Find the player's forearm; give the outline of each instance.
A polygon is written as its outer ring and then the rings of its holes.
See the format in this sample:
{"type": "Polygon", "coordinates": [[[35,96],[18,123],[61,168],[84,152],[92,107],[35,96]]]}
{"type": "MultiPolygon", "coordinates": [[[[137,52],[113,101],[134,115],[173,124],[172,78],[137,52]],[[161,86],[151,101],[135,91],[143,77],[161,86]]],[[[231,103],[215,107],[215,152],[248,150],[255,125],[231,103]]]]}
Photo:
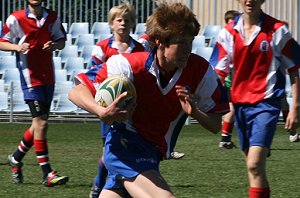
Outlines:
{"type": "Polygon", "coordinates": [[[10,43],[11,42],[0,42],[0,50],[7,51],[16,51],[18,52],[20,47],[18,45],[10,43]]]}
{"type": "Polygon", "coordinates": [[[105,109],[99,105],[95,102],[94,98],[91,93],[84,85],[80,84],[79,84],[69,92],[68,96],[69,100],[79,107],[93,114],[98,116],[101,120],[103,112],[102,110],[105,109]]]}
{"type": "Polygon", "coordinates": [[[221,114],[213,113],[205,113],[199,110],[194,110],[191,115],[194,118],[205,128],[213,133],[217,133],[221,130],[221,126],[222,116],[221,114]]]}
{"type": "Polygon", "coordinates": [[[291,89],[293,98],[292,110],[299,111],[300,107],[300,89],[298,72],[297,72],[290,74],[291,85],[291,89]]]}
{"type": "Polygon", "coordinates": [[[53,46],[54,50],[60,50],[64,48],[65,46],[65,39],[61,39],[57,41],[55,41],[53,42],[53,46]]]}

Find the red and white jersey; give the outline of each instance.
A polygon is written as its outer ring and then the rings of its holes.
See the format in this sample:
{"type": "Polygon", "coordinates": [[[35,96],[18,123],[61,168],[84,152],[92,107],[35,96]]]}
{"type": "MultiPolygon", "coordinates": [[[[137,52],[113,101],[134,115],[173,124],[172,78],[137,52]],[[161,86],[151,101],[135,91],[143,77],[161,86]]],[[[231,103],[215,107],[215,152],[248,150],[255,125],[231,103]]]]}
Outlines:
{"type": "MultiPolygon", "coordinates": [[[[120,51],[118,45],[115,41],[113,35],[112,37],[105,39],[102,41],[98,42],[92,52],[92,65],[93,67],[99,64],[101,64],[105,62],[113,55],[121,54],[120,53],[120,51]]],[[[145,51],[144,47],[138,42],[131,37],[130,38],[130,44],[129,46],[124,53],[140,52],[145,51]]]]}
{"type": "Polygon", "coordinates": [[[296,41],[292,38],[287,28],[283,22],[279,21],[262,12],[259,23],[248,41],[245,41],[245,35],[243,27],[243,14],[233,22],[228,24],[221,31],[217,39],[216,45],[210,60],[211,65],[215,67],[215,71],[221,76],[226,77],[229,71],[229,65],[233,63],[233,80],[231,92],[231,98],[233,103],[250,104],[255,104],[265,99],[274,98],[280,98],[284,96],[285,82],[285,68],[290,72],[297,70],[300,62],[299,51],[299,46],[296,41]]]}
{"type": "Polygon", "coordinates": [[[180,103],[175,91],[175,85],[180,85],[188,87],[196,96],[199,109],[205,112],[228,112],[228,102],[226,93],[219,80],[217,75],[207,61],[198,55],[191,54],[188,60],[187,66],[183,69],[178,69],[165,87],[161,86],[159,74],[159,69],[155,61],[155,55],[156,51],[155,49],[150,52],[124,53],[112,56],[107,62],[92,69],[85,73],[78,74],[75,79],[76,83],[82,83],[95,95],[97,89],[103,80],[112,75],[117,74],[123,74],[130,78],[136,87],[137,95],[137,106],[131,119],[125,123],[127,129],[138,133],[144,138],[150,142],[158,146],[164,156],[169,152],[172,134],[180,131],[185,122],[187,116],[183,111],[180,103]]]}
{"type": "Polygon", "coordinates": [[[144,47],[146,51],[151,51],[152,48],[149,41],[149,36],[148,34],[144,34],[140,36],[138,40],[138,42],[140,42],[144,47]]]}
{"type": "Polygon", "coordinates": [[[13,42],[17,41],[20,45],[25,42],[30,44],[29,50],[27,54],[18,53],[17,58],[19,70],[21,71],[21,76],[22,86],[31,87],[36,86],[54,84],[54,69],[52,57],[52,53],[46,52],[42,49],[44,44],[49,41],[56,41],[66,37],[66,34],[63,28],[60,20],[56,12],[43,8],[43,15],[41,19],[37,19],[34,14],[30,13],[29,9],[17,11],[12,13],[7,19],[4,25],[2,38],[0,38],[0,42],[13,42]]]}

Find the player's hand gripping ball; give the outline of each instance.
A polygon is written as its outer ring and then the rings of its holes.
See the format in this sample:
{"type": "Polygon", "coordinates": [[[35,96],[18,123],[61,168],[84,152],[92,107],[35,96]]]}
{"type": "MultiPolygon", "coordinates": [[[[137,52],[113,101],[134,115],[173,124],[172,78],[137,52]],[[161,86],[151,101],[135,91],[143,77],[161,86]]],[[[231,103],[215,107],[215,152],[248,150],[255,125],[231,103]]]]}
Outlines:
{"type": "Polygon", "coordinates": [[[135,87],[129,78],[122,74],[117,74],[119,75],[114,75],[110,77],[109,77],[103,81],[97,90],[95,97],[95,101],[100,105],[103,107],[107,107],[108,106],[121,94],[126,91],[127,91],[127,95],[120,107],[124,107],[133,100],[136,100],[136,91],[135,87]]]}

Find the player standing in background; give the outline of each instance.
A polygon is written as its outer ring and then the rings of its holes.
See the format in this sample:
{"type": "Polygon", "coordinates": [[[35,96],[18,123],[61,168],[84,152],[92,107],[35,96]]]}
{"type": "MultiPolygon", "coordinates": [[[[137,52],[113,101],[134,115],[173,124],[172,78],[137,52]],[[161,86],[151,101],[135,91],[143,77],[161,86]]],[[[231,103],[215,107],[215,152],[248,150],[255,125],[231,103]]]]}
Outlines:
{"type": "MultiPolygon", "coordinates": [[[[107,61],[111,56],[122,53],[128,53],[145,51],[144,47],[130,36],[130,33],[135,23],[136,17],[135,9],[128,1],[124,1],[124,2],[111,8],[109,12],[108,19],[113,35],[113,36],[97,43],[92,53],[92,68],[96,67],[107,61]]],[[[90,198],[94,198],[98,197],[105,183],[107,175],[107,170],[103,162],[103,157],[101,156],[98,162],[98,172],[93,182],[93,185],[90,194],[90,198]]],[[[104,151],[104,145],[106,136],[111,126],[101,121],[100,123],[103,148],[104,151]]]]}
{"type": "Polygon", "coordinates": [[[205,59],[197,55],[191,53],[193,37],[198,34],[200,26],[191,10],[186,6],[180,3],[169,4],[165,2],[158,5],[147,24],[147,30],[150,40],[155,46],[151,52],[124,53],[113,56],[103,65],[84,73],[78,74],[75,78],[77,85],[69,94],[69,98],[73,103],[97,116],[106,123],[116,122],[120,124],[113,124],[106,138],[105,146],[104,161],[109,173],[109,177],[99,197],[122,197],[122,190],[126,189],[131,197],[152,197],[167,198],[175,197],[167,183],[159,172],[159,164],[162,159],[166,159],[171,153],[167,153],[170,142],[169,134],[181,130],[188,115],[192,116],[205,128],[215,133],[219,131],[221,127],[222,113],[227,112],[229,108],[225,91],[213,69],[205,59]],[[136,88],[137,94],[137,103],[132,102],[127,106],[123,108],[118,107],[126,97],[126,92],[122,94],[110,105],[105,109],[95,102],[94,98],[97,88],[105,78],[115,74],[124,74],[132,80],[136,88]]]}
{"type": "Polygon", "coordinates": [[[66,35],[59,18],[56,12],[49,10],[41,6],[42,0],[27,0],[29,8],[14,12],[9,16],[4,26],[2,38],[0,40],[0,50],[17,51],[18,68],[20,72],[20,78],[25,102],[29,105],[32,117],[32,124],[25,132],[23,137],[16,151],[8,156],[8,162],[11,167],[13,180],[16,183],[23,183],[23,179],[22,168],[23,164],[21,160],[33,145],[36,154],[37,160],[43,172],[43,185],[50,186],[65,184],[68,180],[68,176],[59,176],[56,171],[53,171],[50,165],[48,154],[47,138],[46,136],[48,125],[48,117],[50,106],[53,96],[55,79],[53,62],[52,57],[52,52],[57,49],[63,49],[65,45],[66,35]],[[19,39],[19,44],[12,44],[14,39],[19,39]]]}
{"type": "Polygon", "coordinates": [[[220,33],[210,61],[221,78],[225,78],[229,71],[229,65],[233,62],[233,80],[231,92],[231,101],[233,102],[235,110],[235,120],[240,142],[240,146],[244,153],[247,167],[249,186],[249,198],[266,198],[270,197],[270,186],[267,178],[266,169],[266,161],[267,157],[270,153],[270,149],[276,129],[277,123],[281,108],[281,99],[285,94],[285,69],[287,69],[291,78],[293,101],[293,105],[287,117],[285,127],[290,130],[296,129],[299,124],[300,117],[298,112],[300,103],[299,98],[299,79],[298,70],[300,61],[299,58],[299,45],[292,37],[284,23],[264,13],[261,8],[265,0],[238,0],[244,12],[234,22],[227,25],[220,33]]]}
{"type": "MultiPolygon", "coordinates": [[[[230,108],[230,112],[229,112],[223,116],[222,125],[221,140],[219,144],[219,148],[223,148],[228,149],[236,148],[235,144],[232,141],[232,132],[234,125],[234,108],[232,103],[230,102],[229,104],[230,108]]],[[[224,15],[225,22],[226,24],[233,23],[236,16],[238,16],[240,13],[238,11],[234,10],[228,10],[224,15]]],[[[227,90],[229,98],[230,98],[230,91],[232,83],[232,63],[229,68],[230,70],[228,75],[225,79],[224,85],[227,90]]]]}

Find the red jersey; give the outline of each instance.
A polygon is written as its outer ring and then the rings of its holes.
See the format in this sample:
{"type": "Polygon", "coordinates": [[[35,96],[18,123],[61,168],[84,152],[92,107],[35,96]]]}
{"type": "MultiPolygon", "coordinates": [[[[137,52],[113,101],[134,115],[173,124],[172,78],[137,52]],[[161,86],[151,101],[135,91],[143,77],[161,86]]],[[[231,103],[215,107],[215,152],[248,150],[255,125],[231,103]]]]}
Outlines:
{"type": "Polygon", "coordinates": [[[3,35],[1,39],[0,37],[0,42],[14,42],[14,38],[21,44],[25,42],[30,44],[29,50],[26,54],[18,53],[17,56],[17,64],[19,68],[21,74],[21,78],[22,86],[29,87],[44,85],[49,85],[54,83],[54,69],[52,57],[52,53],[47,52],[42,49],[44,44],[49,41],[56,41],[63,38],[66,39],[66,34],[63,28],[60,20],[56,12],[43,8],[43,15],[41,19],[37,19],[36,16],[30,13],[29,9],[14,12],[8,17],[3,29],[3,35]]]}
{"type": "Polygon", "coordinates": [[[245,37],[243,27],[243,19],[242,15],[234,22],[228,24],[220,33],[215,46],[210,62],[215,68],[216,72],[221,76],[226,77],[229,71],[229,65],[233,63],[233,79],[231,91],[231,98],[233,103],[250,104],[254,104],[270,98],[282,98],[285,94],[285,71],[287,68],[290,72],[297,69],[300,62],[299,53],[299,46],[296,41],[292,38],[287,28],[283,22],[279,21],[264,13],[262,13],[260,20],[256,28],[249,41],[245,42],[245,37]]]}

